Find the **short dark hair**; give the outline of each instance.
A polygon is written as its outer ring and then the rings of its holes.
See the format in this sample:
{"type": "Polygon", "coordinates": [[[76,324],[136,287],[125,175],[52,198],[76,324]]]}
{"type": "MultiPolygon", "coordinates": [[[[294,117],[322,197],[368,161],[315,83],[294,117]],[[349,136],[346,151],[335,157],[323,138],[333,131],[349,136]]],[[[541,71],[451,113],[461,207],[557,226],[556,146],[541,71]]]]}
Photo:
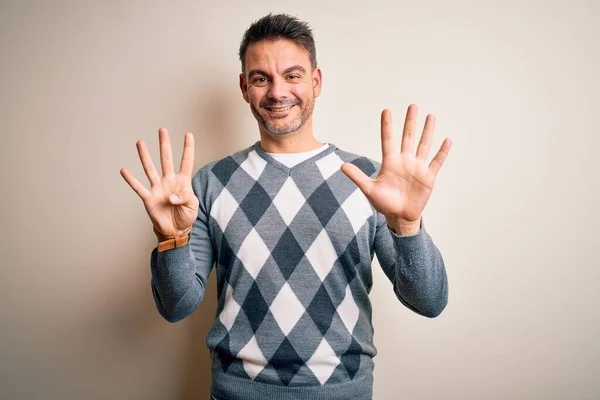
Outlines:
{"type": "Polygon", "coordinates": [[[303,47],[308,51],[312,69],[317,68],[316,49],[313,35],[308,23],[286,14],[274,14],[270,13],[251,24],[244,34],[239,50],[239,56],[242,66],[242,72],[245,72],[245,62],[244,57],[249,44],[263,40],[269,40],[288,39],[303,47]]]}

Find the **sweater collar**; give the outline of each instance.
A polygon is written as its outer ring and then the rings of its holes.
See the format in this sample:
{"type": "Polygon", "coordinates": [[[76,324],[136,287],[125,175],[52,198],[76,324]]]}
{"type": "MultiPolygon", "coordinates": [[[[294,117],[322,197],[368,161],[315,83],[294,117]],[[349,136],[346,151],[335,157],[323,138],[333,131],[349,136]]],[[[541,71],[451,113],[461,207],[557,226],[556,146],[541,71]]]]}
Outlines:
{"type": "Polygon", "coordinates": [[[257,154],[267,162],[275,167],[284,171],[289,174],[292,171],[303,168],[307,165],[313,164],[315,162],[330,154],[336,150],[336,146],[331,143],[327,143],[330,145],[326,149],[299,163],[290,168],[283,164],[278,161],[270,155],[263,150],[258,140],[253,147],[257,154]]]}

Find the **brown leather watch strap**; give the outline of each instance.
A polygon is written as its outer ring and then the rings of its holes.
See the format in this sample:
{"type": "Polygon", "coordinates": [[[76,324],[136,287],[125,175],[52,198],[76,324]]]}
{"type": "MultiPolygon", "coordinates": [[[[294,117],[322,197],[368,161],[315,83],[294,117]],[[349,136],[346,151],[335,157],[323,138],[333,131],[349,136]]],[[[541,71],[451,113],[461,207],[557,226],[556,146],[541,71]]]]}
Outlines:
{"type": "Polygon", "coordinates": [[[181,247],[185,245],[189,242],[190,235],[193,227],[190,227],[180,235],[176,237],[165,240],[166,241],[159,242],[158,247],[158,252],[161,252],[175,248],[181,247]]]}

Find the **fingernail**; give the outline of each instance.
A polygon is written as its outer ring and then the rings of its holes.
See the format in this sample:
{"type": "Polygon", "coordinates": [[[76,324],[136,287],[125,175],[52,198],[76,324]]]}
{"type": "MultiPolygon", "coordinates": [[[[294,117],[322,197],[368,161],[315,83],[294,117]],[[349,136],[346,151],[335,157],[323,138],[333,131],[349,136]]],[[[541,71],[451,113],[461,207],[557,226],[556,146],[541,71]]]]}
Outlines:
{"type": "Polygon", "coordinates": [[[176,194],[174,194],[170,196],[171,203],[172,202],[178,202],[179,200],[179,196],[176,194]]]}

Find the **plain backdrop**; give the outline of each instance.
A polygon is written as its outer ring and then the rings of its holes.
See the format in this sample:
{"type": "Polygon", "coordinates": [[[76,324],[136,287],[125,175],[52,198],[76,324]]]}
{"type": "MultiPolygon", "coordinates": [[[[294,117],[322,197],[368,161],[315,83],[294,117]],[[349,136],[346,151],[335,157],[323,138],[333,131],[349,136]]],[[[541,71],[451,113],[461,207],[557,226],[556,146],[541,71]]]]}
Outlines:
{"type": "Polygon", "coordinates": [[[315,136],[320,140],[380,160],[379,114],[383,108],[392,109],[398,141],[406,107],[413,102],[420,106],[419,126],[428,112],[438,117],[434,148],[449,136],[454,144],[424,216],[427,228],[446,259],[450,288],[449,306],[437,319],[422,318],[400,305],[378,264],[374,262],[373,319],[377,348],[374,399],[600,399],[599,286],[600,280],[599,197],[600,24],[600,1],[318,1],[288,2],[274,1],[0,1],[1,240],[0,311],[0,399],[206,399],[211,375],[204,337],[214,318],[216,290],[213,274],[204,303],[192,316],[177,324],[167,323],[157,312],[151,295],[149,258],[156,241],[141,201],[118,174],[124,166],[146,183],[134,144],[142,138],[158,160],[158,127],[171,129],[176,161],[180,158],[184,132],[196,134],[196,168],[258,141],[257,125],[239,91],[237,50],[241,36],[250,23],[270,12],[285,12],[309,21],[314,31],[324,86],[315,108],[315,136]]]}

